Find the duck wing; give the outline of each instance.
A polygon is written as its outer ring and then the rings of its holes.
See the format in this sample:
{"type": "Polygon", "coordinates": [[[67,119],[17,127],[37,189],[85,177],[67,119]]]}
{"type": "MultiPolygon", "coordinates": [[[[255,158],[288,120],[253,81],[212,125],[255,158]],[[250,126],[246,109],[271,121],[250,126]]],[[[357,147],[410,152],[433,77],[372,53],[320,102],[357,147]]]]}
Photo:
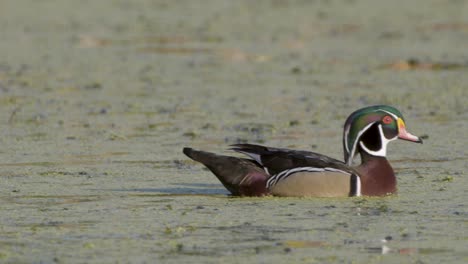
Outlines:
{"type": "Polygon", "coordinates": [[[294,150],[283,148],[276,148],[252,144],[233,144],[231,149],[240,153],[242,153],[250,157],[260,164],[268,173],[268,174],[272,176],[288,170],[303,168],[325,169],[338,170],[350,173],[351,174],[356,174],[355,170],[339,160],[315,152],[299,150],[294,150]]]}

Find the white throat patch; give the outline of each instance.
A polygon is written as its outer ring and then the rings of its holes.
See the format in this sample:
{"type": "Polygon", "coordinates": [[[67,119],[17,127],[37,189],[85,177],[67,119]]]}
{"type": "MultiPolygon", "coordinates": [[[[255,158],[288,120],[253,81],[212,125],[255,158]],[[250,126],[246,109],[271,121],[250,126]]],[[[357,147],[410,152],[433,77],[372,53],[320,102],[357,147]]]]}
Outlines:
{"type": "Polygon", "coordinates": [[[359,143],[362,149],[368,153],[374,156],[386,157],[387,148],[387,144],[392,141],[397,139],[397,136],[391,139],[387,139],[384,135],[383,130],[381,125],[379,123],[378,127],[380,135],[381,141],[381,149],[376,151],[369,150],[364,144],[362,141],[359,141],[359,143]]]}

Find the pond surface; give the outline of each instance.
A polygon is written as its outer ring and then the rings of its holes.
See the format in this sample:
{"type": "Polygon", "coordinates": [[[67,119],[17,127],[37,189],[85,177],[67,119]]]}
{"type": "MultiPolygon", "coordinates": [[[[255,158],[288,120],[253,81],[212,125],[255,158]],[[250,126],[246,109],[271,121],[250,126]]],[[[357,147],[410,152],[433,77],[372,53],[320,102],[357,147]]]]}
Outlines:
{"type": "Polygon", "coordinates": [[[467,159],[468,99],[468,3],[461,1],[271,1],[57,1],[9,1],[2,1],[0,12],[0,202],[0,263],[196,263],[468,263],[467,159]],[[232,198],[212,174],[180,152],[185,145],[224,154],[229,143],[247,142],[315,151],[342,159],[341,133],[345,118],[354,110],[371,104],[390,104],[403,111],[409,131],[425,138],[425,145],[397,142],[389,145],[389,159],[397,172],[399,194],[383,198],[309,199],[288,198],[232,198]]]}

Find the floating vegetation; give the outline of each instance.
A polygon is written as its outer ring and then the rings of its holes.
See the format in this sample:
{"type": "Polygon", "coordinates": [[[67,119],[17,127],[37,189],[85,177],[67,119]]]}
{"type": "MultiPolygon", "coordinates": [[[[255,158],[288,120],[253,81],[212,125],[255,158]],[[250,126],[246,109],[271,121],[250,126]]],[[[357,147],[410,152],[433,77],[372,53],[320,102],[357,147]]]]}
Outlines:
{"type": "Polygon", "coordinates": [[[454,181],[454,177],[452,176],[446,176],[442,178],[441,178],[435,181],[440,182],[450,182],[454,181]]]}
{"type": "Polygon", "coordinates": [[[289,240],[282,242],[279,244],[290,248],[313,248],[325,246],[328,245],[323,241],[316,241],[298,240],[289,240]]]}
{"type": "Polygon", "coordinates": [[[197,134],[193,131],[188,131],[186,132],[185,132],[181,135],[183,136],[191,139],[195,139],[197,136],[197,134]]]}
{"type": "Polygon", "coordinates": [[[275,129],[274,125],[270,124],[258,123],[240,123],[242,124],[237,124],[232,127],[236,131],[242,132],[257,133],[261,134],[266,133],[273,133],[275,129]]]}
{"type": "Polygon", "coordinates": [[[289,121],[289,126],[292,126],[290,127],[295,126],[296,126],[300,125],[300,121],[298,120],[293,120],[289,121]]]}
{"type": "Polygon", "coordinates": [[[449,70],[468,69],[468,63],[444,62],[433,62],[427,61],[425,62],[415,58],[411,58],[399,61],[381,66],[381,68],[385,69],[402,70],[449,70]]]}

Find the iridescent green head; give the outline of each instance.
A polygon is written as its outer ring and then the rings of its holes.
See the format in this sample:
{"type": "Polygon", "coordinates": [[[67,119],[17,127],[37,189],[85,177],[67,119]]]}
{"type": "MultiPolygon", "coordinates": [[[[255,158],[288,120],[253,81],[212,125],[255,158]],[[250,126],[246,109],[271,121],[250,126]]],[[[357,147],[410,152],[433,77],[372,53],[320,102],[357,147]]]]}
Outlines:
{"type": "Polygon", "coordinates": [[[393,107],[384,105],[377,105],[360,109],[352,113],[347,119],[344,126],[344,130],[343,141],[345,162],[350,166],[359,149],[366,152],[371,155],[385,157],[387,143],[398,138],[414,142],[423,143],[420,138],[411,134],[406,131],[406,127],[403,116],[400,111],[393,107]]]}

